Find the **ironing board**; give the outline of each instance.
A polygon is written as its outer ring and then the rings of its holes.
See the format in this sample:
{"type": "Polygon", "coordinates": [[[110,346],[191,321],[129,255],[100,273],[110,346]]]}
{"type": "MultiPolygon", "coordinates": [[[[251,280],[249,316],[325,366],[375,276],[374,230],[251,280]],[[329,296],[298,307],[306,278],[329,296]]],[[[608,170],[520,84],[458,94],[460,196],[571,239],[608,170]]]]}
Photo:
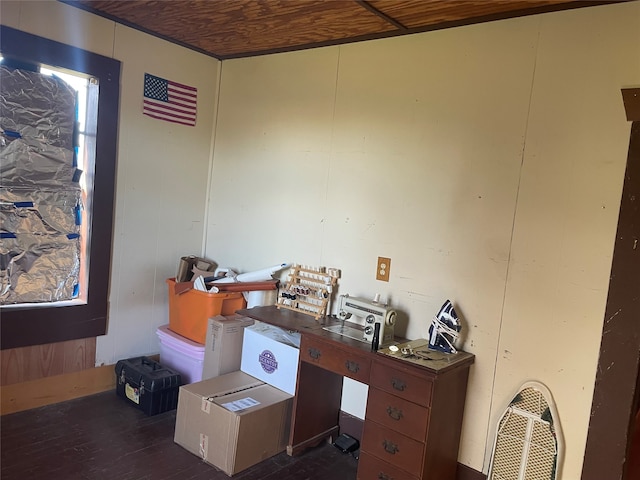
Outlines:
{"type": "Polygon", "coordinates": [[[487,480],[556,480],[563,451],[562,437],[556,408],[549,390],[539,382],[528,382],[522,385],[505,410],[498,423],[488,476],[487,480]]]}

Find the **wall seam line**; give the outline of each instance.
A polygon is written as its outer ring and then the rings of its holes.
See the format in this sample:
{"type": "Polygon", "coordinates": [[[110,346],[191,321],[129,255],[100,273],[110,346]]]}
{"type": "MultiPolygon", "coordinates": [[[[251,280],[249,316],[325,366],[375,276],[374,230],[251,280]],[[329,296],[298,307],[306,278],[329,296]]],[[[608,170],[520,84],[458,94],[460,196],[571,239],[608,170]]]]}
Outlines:
{"type": "MultiPolygon", "coordinates": [[[[335,77],[332,112],[330,140],[327,155],[327,163],[328,161],[327,171],[325,179],[325,196],[324,200],[325,206],[323,210],[323,216],[321,220],[321,228],[322,232],[321,236],[322,240],[320,247],[320,254],[319,263],[323,264],[323,248],[325,244],[326,219],[324,212],[328,212],[329,186],[329,180],[331,176],[331,171],[333,151],[335,127],[335,118],[337,102],[340,63],[341,51],[341,47],[337,46],[337,53],[335,77]]],[[[327,312],[329,315],[331,312],[327,312]]]]}
{"type": "MultiPolygon", "coordinates": [[[[527,112],[524,128],[519,171],[518,180],[516,191],[508,253],[504,287],[502,297],[502,302],[494,362],[493,376],[491,386],[491,399],[489,407],[489,415],[487,421],[486,437],[485,444],[487,451],[485,451],[483,472],[489,473],[490,464],[493,456],[493,447],[495,434],[499,425],[495,423],[495,431],[492,423],[493,413],[497,406],[495,404],[495,390],[500,352],[501,337],[503,328],[504,314],[511,267],[511,261],[513,246],[515,229],[524,164],[528,132],[537,65],[539,50],[541,23],[539,20],[537,35],[535,45],[535,52],[532,70],[527,112]]],[[[497,407],[505,407],[510,398],[502,404],[497,407]]]]}
{"type": "Polygon", "coordinates": [[[221,88],[222,70],[224,65],[223,61],[218,61],[217,70],[217,83],[215,93],[211,136],[209,156],[208,178],[207,183],[203,223],[203,227],[201,251],[201,256],[205,259],[207,251],[208,231],[209,226],[208,223],[211,199],[211,191],[213,182],[214,158],[217,133],[217,123],[219,115],[220,94],[221,88]]]}

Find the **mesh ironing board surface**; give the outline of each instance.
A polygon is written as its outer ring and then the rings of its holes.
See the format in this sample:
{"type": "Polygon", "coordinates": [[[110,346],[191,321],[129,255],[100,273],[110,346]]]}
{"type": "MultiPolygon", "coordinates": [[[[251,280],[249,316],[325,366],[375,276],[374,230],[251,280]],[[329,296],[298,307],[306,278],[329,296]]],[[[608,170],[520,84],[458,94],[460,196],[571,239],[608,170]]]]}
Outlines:
{"type": "Polygon", "coordinates": [[[499,421],[491,461],[488,480],[553,480],[557,478],[559,462],[562,451],[562,441],[557,420],[557,413],[550,394],[544,385],[536,382],[529,382],[523,385],[511,401],[499,421]]]}

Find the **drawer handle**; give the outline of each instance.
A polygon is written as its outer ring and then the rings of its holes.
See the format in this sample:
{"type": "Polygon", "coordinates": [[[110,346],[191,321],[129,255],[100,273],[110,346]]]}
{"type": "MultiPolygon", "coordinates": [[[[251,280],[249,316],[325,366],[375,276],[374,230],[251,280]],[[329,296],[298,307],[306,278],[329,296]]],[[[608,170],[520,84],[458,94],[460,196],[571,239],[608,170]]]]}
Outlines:
{"type": "Polygon", "coordinates": [[[384,448],[387,453],[394,454],[398,452],[399,452],[398,446],[390,441],[389,441],[385,439],[382,443],[384,448]]]}
{"type": "Polygon", "coordinates": [[[391,382],[394,389],[398,390],[399,391],[404,391],[406,387],[406,383],[405,382],[401,380],[396,378],[392,378],[391,382]]]}
{"type": "Polygon", "coordinates": [[[390,417],[394,420],[400,420],[403,416],[402,410],[396,408],[391,406],[388,406],[386,410],[389,416],[390,417]]]}
{"type": "Polygon", "coordinates": [[[394,480],[394,478],[382,472],[379,472],[378,477],[377,475],[378,480],[394,480]]]}
{"type": "Polygon", "coordinates": [[[309,356],[314,359],[317,360],[320,358],[321,354],[321,353],[318,349],[311,347],[308,350],[309,356]]]}
{"type": "Polygon", "coordinates": [[[360,368],[358,363],[353,361],[347,360],[345,363],[345,365],[348,371],[352,373],[356,373],[358,372],[360,368]]]}

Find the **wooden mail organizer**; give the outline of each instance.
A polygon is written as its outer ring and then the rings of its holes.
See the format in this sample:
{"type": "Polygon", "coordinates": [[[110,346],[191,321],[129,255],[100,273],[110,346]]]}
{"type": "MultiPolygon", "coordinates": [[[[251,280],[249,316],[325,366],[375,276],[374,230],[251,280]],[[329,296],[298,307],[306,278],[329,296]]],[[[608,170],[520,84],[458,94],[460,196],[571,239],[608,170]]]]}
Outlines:
{"type": "Polygon", "coordinates": [[[433,362],[433,366],[418,364],[370,351],[370,345],[322,329],[323,326],[339,324],[338,320],[325,317],[317,321],[306,315],[273,307],[255,307],[238,312],[243,315],[284,328],[301,332],[301,341],[296,392],[293,406],[291,430],[287,451],[289,455],[298,455],[306,449],[338,435],[343,375],[369,385],[369,389],[357,476],[358,480],[454,480],[456,476],[457,459],[469,370],[475,356],[464,352],[448,356],[446,361],[433,362]]]}

